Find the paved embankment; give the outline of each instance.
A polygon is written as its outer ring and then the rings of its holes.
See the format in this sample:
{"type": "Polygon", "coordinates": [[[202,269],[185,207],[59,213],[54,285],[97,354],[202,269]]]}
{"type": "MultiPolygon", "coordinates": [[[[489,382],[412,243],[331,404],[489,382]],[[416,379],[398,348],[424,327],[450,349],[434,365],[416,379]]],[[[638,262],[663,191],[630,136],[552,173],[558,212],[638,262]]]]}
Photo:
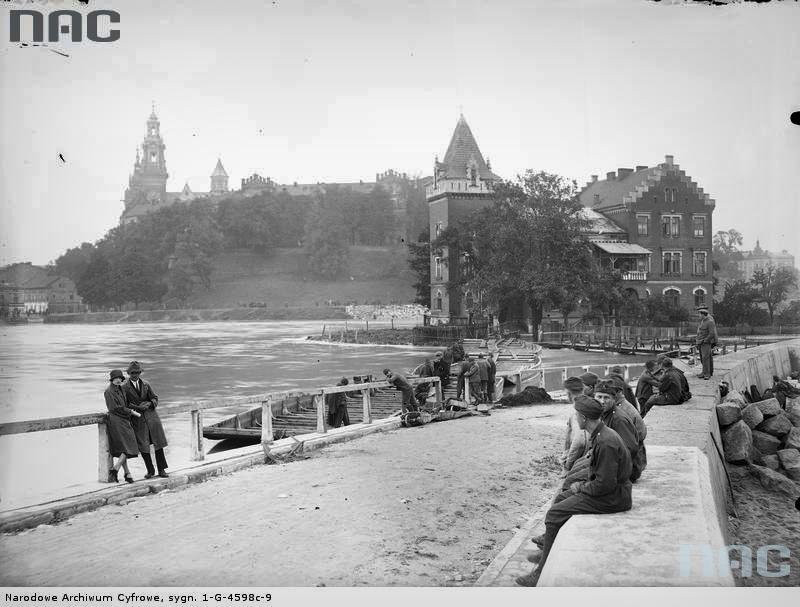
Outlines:
{"type": "Polygon", "coordinates": [[[167,491],[78,514],[61,523],[0,536],[0,582],[4,585],[182,585],[259,585],[422,586],[471,585],[528,514],[540,507],[552,492],[558,471],[553,456],[559,449],[569,405],[557,404],[495,410],[489,417],[475,416],[382,433],[327,447],[306,460],[279,465],[254,466],[230,475],[218,476],[180,491],[167,491]]]}

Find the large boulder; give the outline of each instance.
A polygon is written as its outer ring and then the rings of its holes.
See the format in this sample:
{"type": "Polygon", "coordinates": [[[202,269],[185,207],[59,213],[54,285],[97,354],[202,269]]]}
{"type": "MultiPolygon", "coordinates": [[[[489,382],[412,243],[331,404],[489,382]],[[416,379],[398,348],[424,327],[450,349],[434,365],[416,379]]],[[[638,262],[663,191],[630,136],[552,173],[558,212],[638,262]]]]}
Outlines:
{"type": "Polygon", "coordinates": [[[767,455],[762,457],[763,465],[768,468],[772,470],[778,471],[780,467],[780,463],[779,459],[777,455],[767,455]]]}
{"type": "Polygon", "coordinates": [[[761,411],[764,417],[769,417],[774,416],[779,414],[783,411],[777,399],[775,398],[769,398],[771,399],[764,400],[754,403],[761,411]]]}
{"type": "Polygon", "coordinates": [[[732,390],[724,397],[723,402],[724,403],[736,404],[742,407],[746,406],[748,404],[747,401],[740,391],[732,390]]]}
{"type": "Polygon", "coordinates": [[[779,450],[777,454],[781,464],[785,471],[785,474],[794,481],[800,481],[800,451],[793,449],[782,449],[784,450],[779,450]]]}
{"type": "Polygon", "coordinates": [[[740,463],[749,461],[751,456],[751,449],[753,444],[752,433],[749,427],[744,422],[740,420],[722,432],[723,447],[726,461],[733,463],[740,463]]]}
{"type": "Polygon", "coordinates": [[[781,411],[781,413],[771,417],[767,417],[757,428],[757,430],[779,438],[788,434],[793,428],[793,427],[787,416],[781,411]]]}
{"type": "Polygon", "coordinates": [[[716,411],[720,427],[728,426],[737,422],[742,418],[742,410],[738,404],[728,403],[723,403],[716,406],[716,411]]]}
{"type": "Polygon", "coordinates": [[[796,427],[800,427],[800,398],[796,399],[791,399],[787,400],[786,407],[786,412],[787,416],[792,424],[796,427]]]}
{"type": "Polygon", "coordinates": [[[780,492],[794,500],[800,491],[800,487],[790,479],[780,473],[765,467],[752,464],[749,467],[750,472],[757,478],[763,487],[771,491],[780,492]]]}
{"type": "Polygon", "coordinates": [[[793,427],[791,431],[784,437],[784,448],[791,448],[800,450],[800,428],[793,427]]]}
{"type": "Polygon", "coordinates": [[[763,414],[759,408],[754,404],[750,404],[742,410],[742,419],[752,430],[761,423],[763,422],[764,418],[763,414]]]}
{"type": "Polygon", "coordinates": [[[757,430],[753,430],[751,434],[753,445],[764,455],[776,454],[780,446],[780,440],[773,436],[757,430]]]}

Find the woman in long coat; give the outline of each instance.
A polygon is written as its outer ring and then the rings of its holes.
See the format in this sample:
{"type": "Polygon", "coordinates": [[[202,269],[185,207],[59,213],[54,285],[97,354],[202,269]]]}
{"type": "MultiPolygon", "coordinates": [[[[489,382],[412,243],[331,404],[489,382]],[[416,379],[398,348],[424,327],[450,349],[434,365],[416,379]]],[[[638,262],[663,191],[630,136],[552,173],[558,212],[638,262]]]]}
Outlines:
{"type": "Polygon", "coordinates": [[[118,482],[118,471],[121,466],[124,470],[124,478],[129,484],[134,482],[127,463],[127,459],[137,457],[139,452],[136,438],[131,422],[131,418],[140,417],[139,413],[130,409],[126,405],[126,399],[121,386],[124,377],[122,371],[115,369],[110,372],[110,384],[104,393],[105,403],[109,412],[107,426],[110,454],[120,459],[109,469],[108,482],[118,482]]]}

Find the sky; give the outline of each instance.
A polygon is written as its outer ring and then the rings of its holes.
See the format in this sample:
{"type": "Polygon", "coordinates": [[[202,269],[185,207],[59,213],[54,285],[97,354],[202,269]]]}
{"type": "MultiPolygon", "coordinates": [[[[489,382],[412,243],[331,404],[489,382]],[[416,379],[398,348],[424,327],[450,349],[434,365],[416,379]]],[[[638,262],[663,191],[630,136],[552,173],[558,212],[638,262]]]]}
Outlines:
{"type": "Polygon", "coordinates": [[[592,174],[663,162],[668,153],[716,202],[712,229],[742,231],[746,248],[786,249],[800,260],[798,197],[800,190],[800,127],[790,124],[789,114],[800,109],[800,2],[722,5],[637,0],[545,1],[436,0],[411,2],[359,1],[172,0],[92,1],[84,8],[71,0],[33,0],[30,5],[40,10],[112,8],[121,14],[119,42],[60,42],[32,48],[10,42],[8,11],[19,4],[0,2],[0,265],[21,261],[46,264],[71,247],[98,240],[120,221],[123,195],[153,102],[162,125],[170,191],[179,191],[187,181],[194,191],[208,191],[211,172],[220,156],[234,188],[255,171],[280,183],[374,180],[375,174],[391,168],[414,175],[430,175],[435,155],[443,156],[461,111],[496,173],[508,179],[530,168],[560,174],[584,184],[592,174]]]}

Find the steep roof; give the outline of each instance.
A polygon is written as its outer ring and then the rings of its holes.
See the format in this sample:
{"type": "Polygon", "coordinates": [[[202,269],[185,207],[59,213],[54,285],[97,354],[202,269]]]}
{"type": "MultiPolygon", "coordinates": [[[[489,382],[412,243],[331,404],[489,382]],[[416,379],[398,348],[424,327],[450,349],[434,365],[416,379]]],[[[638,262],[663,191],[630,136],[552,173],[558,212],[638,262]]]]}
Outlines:
{"type": "Polygon", "coordinates": [[[614,235],[627,236],[627,232],[622,228],[602,214],[588,207],[584,207],[580,214],[591,223],[584,231],[590,235],[603,235],[607,237],[614,235]]]}
{"type": "Polygon", "coordinates": [[[0,269],[0,284],[28,289],[45,288],[60,278],[51,274],[44,268],[26,262],[13,264],[0,269]]]}
{"type": "Polygon", "coordinates": [[[217,177],[221,176],[228,177],[228,175],[223,166],[220,159],[218,159],[217,163],[212,173],[211,177],[217,177]]]}
{"type": "Polygon", "coordinates": [[[443,160],[439,165],[445,169],[444,178],[451,178],[464,179],[467,174],[467,167],[474,163],[479,177],[483,180],[490,180],[501,179],[491,172],[484,159],[468,124],[461,114],[443,160]]]}

